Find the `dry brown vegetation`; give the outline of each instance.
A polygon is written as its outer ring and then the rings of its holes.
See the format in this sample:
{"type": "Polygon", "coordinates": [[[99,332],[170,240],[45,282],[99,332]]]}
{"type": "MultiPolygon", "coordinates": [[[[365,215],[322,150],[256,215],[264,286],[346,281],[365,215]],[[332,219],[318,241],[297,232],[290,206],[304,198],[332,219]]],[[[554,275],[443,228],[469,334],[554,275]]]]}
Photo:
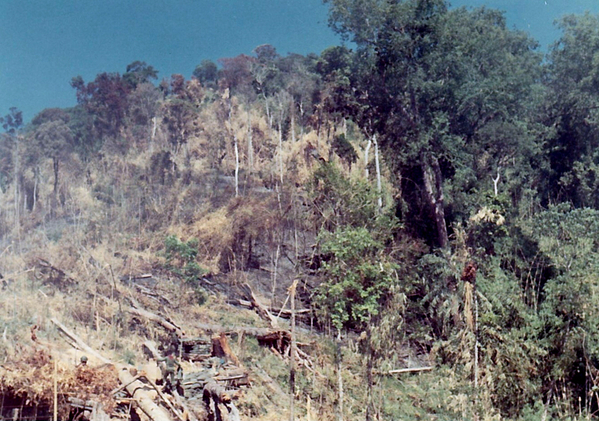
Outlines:
{"type": "MultiPolygon", "coordinates": [[[[187,337],[207,335],[206,326],[222,326],[229,334],[231,346],[250,373],[251,384],[237,402],[243,418],[276,420],[288,411],[288,355],[260,346],[254,338],[239,332],[239,328],[268,326],[253,310],[232,307],[230,303],[240,298],[238,286],[249,282],[263,303],[283,304],[291,281],[298,273],[298,257],[311,252],[315,234],[305,209],[305,184],[317,162],[304,152],[308,144],[317,146],[320,156],[329,156],[328,145],[313,131],[308,131],[294,143],[285,140],[283,150],[279,152],[275,130],[257,109],[251,112],[254,149],[252,167],[248,168],[247,135],[247,112],[234,100],[231,121],[223,125],[218,116],[223,103],[220,99],[205,107],[193,123],[193,133],[181,147],[173,148],[161,124],[151,142],[137,140],[124,149],[118,142],[106,141],[100,155],[87,163],[74,158],[62,167],[58,202],[52,202],[52,183],[40,182],[51,178],[51,161],[43,161],[39,169],[44,176],[36,181],[34,172],[24,172],[21,186],[13,183],[1,194],[0,218],[2,222],[2,298],[0,302],[0,390],[5,396],[24,397],[26,405],[43,404],[49,408],[53,401],[53,380],[57,380],[61,419],[68,417],[67,397],[101,402],[109,415],[116,407],[115,396],[110,393],[119,385],[115,370],[90,356],[89,367],[76,367],[83,353],[49,321],[54,317],[63,322],[90,346],[111,361],[144,370],[148,357],[143,353],[141,343],[152,339],[163,353],[177,341],[162,325],[126,311],[134,305],[164,317],[185,331],[187,337]],[[194,260],[208,276],[194,285],[167,267],[163,243],[168,235],[187,241],[198,239],[198,254],[194,260]],[[241,164],[240,195],[235,197],[233,137],[238,138],[241,164]],[[36,185],[34,205],[23,207],[24,185],[36,185]]],[[[299,340],[312,345],[302,353],[312,361],[299,368],[296,411],[312,419],[334,419],[335,403],[333,357],[325,341],[305,332],[299,340]]],[[[183,362],[186,373],[203,369],[194,363],[183,362]]],[[[169,263],[180,268],[185,262],[177,257],[169,263]]]]}

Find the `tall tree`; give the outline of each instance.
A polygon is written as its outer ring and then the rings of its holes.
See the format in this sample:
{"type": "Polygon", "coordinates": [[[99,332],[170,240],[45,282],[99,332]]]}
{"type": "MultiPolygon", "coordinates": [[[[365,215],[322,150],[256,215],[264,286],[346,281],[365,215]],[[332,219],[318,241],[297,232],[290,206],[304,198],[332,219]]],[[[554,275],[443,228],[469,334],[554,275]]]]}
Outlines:
{"type": "Polygon", "coordinates": [[[145,62],[141,61],[135,61],[127,66],[126,72],[123,76],[124,82],[128,84],[133,91],[138,85],[146,83],[150,83],[158,78],[158,72],[153,66],[149,65],[145,62]]]}
{"type": "Polygon", "coordinates": [[[214,88],[216,87],[216,83],[218,79],[218,67],[213,61],[205,59],[195,68],[193,72],[193,76],[197,78],[203,86],[214,88]]]}
{"type": "MultiPolygon", "coordinates": [[[[369,134],[376,132],[387,159],[400,174],[401,190],[414,228],[442,248],[448,246],[447,202],[453,202],[453,197],[447,197],[447,189],[455,183],[481,183],[491,177],[476,177],[477,157],[483,152],[484,142],[492,143],[494,125],[523,126],[525,102],[530,88],[539,78],[540,58],[535,52],[536,44],[525,34],[507,29],[504,16],[499,12],[486,9],[449,11],[444,0],[327,0],[331,7],[331,23],[346,39],[350,38],[358,46],[352,62],[351,91],[358,102],[345,110],[369,134]]],[[[473,186],[466,186],[461,188],[473,192],[473,186]]],[[[496,168],[486,168],[487,175],[496,168]]],[[[454,213],[452,220],[461,217],[454,213]]],[[[510,152],[516,147],[514,140],[510,152]]]]}
{"type": "Polygon", "coordinates": [[[73,135],[70,129],[62,120],[49,121],[44,123],[35,130],[34,135],[35,149],[41,152],[43,157],[48,157],[52,159],[54,175],[53,196],[54,206],[57,202],[57,196],[59,181],[59,174],[60,164],[70,153],[73,142],[73,135]]]}
{"type": "Polygon", "coordinates": [[[128,95],[131,89],[130,85],[117,73],[100,73],[93,82],[85,83],[82,77],[78,76],[72,79],[71,85],[77,92],[76,94],[78,103],[84,106],[87,112],[93,116],[94,123],[94,128],[98,136],[107,136],[113,138],[117,138],[121,133],[122,128],[124,127],[128,104],[128,95]]]}
{"type": "Polygon", "coordinates": [[[20,246],[20,180],[21,176],[20,157],[21,132],[23,128],[23,119],[22,112],[15,107],[9,109],[10,113],[0,118],[0,123],[5,131],[5,140],[11,150],[14,188],[14,198],[15,224],[17,228],[17,236],[19,239],[19,248],[20,246]]]}
{"type": "Polygon", "coordinates": [[[599,207],[599,200],[596,191],[599,186],[599,96],[599,63],[596,57],[599,53],[599,17],[588,14],[581,16],[566,16],[558,23],[563,35],[552,47],[548,55],[547,76],[548,94],[545,109],[545,124],[553,129],[546,137],[545,149],[550,165],[547,175],[547,201],[570,201],[577,206],[599,207]]]}

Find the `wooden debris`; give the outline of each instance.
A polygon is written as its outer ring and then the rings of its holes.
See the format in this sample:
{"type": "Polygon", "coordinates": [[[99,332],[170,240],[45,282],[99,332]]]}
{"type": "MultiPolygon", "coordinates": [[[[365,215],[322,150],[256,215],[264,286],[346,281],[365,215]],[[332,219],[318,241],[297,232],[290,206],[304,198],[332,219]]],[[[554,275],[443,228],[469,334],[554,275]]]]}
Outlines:
{"type": "Polygon", "coordinates": [[[59,268],[54,266],[46,260],[40,258],[37,262],[36,268],[38,269],[40,274],[44,277],[44,284],[51,284],[61,290],[68,290],[72,286],[78,284],[71,276],[67,275],[64,271],[59,268]]]}
{"type": "Polygon", "coordinates": [[[235,396],[235,391],[231,391],[226,389],[215,382],[211,381],[206,384],[203,391],[203,400],[209,415],[209,419],[220,420],[224,419],[223,416],[222,406],[226,408],[229,421],[235,421],[239,420],[239,413],[232,400],[235,396]]]}
{"type": "Polygon", "coordinates": [[[132,307],[127,307],[126,310],[129,313],[143,318],[149,320],[156,322],[168,330],[174,332],[179,338],[185,335],[184,331],[179,327],[172,322],[163,317],[150,312],[146,310],[141,308],[138,304],[134,302],[132,307]]]}
{"type": "Polygon", "coordinates": [[[181,358],[191,361],[200,361],[204,360],[208,358],[212,355],[213,349],[213,344],[209,339],[201,337],[196,338],[181,338],[181,358]]]}
{"type": "MultiPolygon", "coordinates": [[[[140,409],[153,421],[171,421],[170,415],[153,401],[152,393],[147,389],[147,385],[141,382],[139,376],[137,378],[129,372],[129,367],[124,365],[118,365],[118,377],[126,390],[137,403],[140,409]]],[[[104,357],[93,349],[56,319],[52,317],[51,321],[79,347],[89,354],[95,357],[106,364],[113,364],[110,360],[104,357]]],[[[175,411],[175,415],[181,415],[175,411]]],[[[157,389],[155,384],[153,388],[157,389]]]]}
{"type": "Polygon", "coordinates": [[[153,421],[172,421],[166,410],[157,405],[153,400],[151,391],[147,389],[147,386],[138,379],[134,378],[126,367],[122,367],[118,374],[119,379],[122,383],[127,385],[125,388],[136,402],[141,410],[153,421]]]}
{"type": "Polygon", "coordinates": [[[260,317],[268,322],[272,328],[277,328],[278,324],[276,317],[271,314],[267,307],[260,303],[256,297],[249,284],[245,283],[241,287],[242,292],[244,293],[247,299],[251,302],[252,308],[254,308],[260,317]]]}
{"type": "Polygon", "coordinates": [[[238,358],[233,352],[230,347],[223,331],[219,335],[212,336],[212,356],[224,358],[236,365],[236,366],[241,367],[242,365],[238,358]]]}
{"type": "Polygon", "coordinates": [[[395,374],[410,373],[417,372],[430,371],[434,368],[431,366],[427,366],[425,367],[421,367],[407,368],[390,370],[389,369],[388,374],[395,374]]]}
{"type": "Polygon", "coordinates": [[[92,355],[96,358],[104,363],[111,364],[113,363],[109,360],[90,347],[76,335],[72,332],[65,326],[55,318],[51,318],[51,322],[57,326],[60,331],[61,331],[81,349],[90,355],[92,355]]]}
{"type": "Polygon", "coordinates": [[[273,330],[257,336],[256,337],[260,345],[270,348],[275,350],[282,355],[286,355],[289,348],[291,344],[291,335],[289,331],[283,330],[273,330]]]}

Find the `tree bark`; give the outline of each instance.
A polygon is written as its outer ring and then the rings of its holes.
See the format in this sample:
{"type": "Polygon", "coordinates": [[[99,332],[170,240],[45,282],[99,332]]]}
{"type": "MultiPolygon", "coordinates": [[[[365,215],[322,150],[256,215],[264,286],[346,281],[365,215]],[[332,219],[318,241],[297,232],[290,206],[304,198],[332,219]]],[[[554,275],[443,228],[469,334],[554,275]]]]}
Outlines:
{"type": "Polygon", "coordinates": [[[365,163],[364,167],[365,173],[365,178],[368,179],[369,175],[368,163],[369,159],[369,152],[372,144],[372,140],[370,139],[369,139],[366,147],[364,157],[365,163]]]}
{"type": "Polygon", "coordinates": [[[444,196],[442,183],[443,183],[440,167],[436,157],[431,157],[430,160],[423,154],[421,156],[421,164],[425,189],[426,198],[432,209],[434,221],[436,226],[437,236],[437,240],[440,248],[446,248],[449,243],[448,234],[445,220],[444,209],[444,196]]]}
{"type": "MultiPolygon", "coordinates": [[[[152,395],[144,388],[147,386],[131,375],[127,367],[123,365],[117,365],[119,370],[118,375],[119,379],[131,396],[138,404],[141,410],[153,421],[172,421],[167,411],[157,405],[153,400],[152,395]]],[[[78,347],[106,364],[114,364],[109,360],[90,347],[82,340],[56,319],[52,317],[51,322],[54,324],[74,342],[78,347]]]]}
{"type": "Polygon", "coordinates": [[[254,162],[253,148],[252,131],[252,124],[251,118],[250,105],[248,104],[247,114],[248,136],[248,166],[249,166],[248,170],[251,175],[251,171],[252,173],[254,162]]]}
{"type": "Polygon", "coordinates": [[[53,158],[54,179],[53,192],[53,199],[56,205],[57,201],[58,188],[59,178],[59,161],[57,158],[53,158]]]}
{"type": "Polygon", "coordinates": [[[283,111],[281,111],[279,120],[278,125],[278,131],[279,153],[279,166],[280,176],[281,188],[284,180],[283,175],[283,146],[282,141],[283,143],[282,127],[283,111]]]}
{"type": "Polygon", "coordinates": [[[344,393],[343,389],[342,368],[342,363],[341,340],[341,332],[342,331],[338,330],[337,341],[337,358],[338,392],[338,420],[343,421],[343,407],[344,393]]]}
{"type": "Polygon", "coordinates": [[[248,284],[243,284],[241,287],[246,296],[251,302],[252,306],[256,309],[257,313],[265,320],[268,321],[272,328],[277,328],[278,324],[276,317],[273,316],[265,306],[260,303],[254,294],[251,288],[248,284]]]}
{"type": "Polygon", "coordinates": [[[150,392],[146,388],[147,386],[132,375],[126,367],[122,367],[118,374],[119,379],[122,383],[127,385],[125,388],[132,397],[137,403],[140,409],[153,421],[172,421],[166,410],[157,405],[153,400],[150,392]]]}
{"type": "Polygon", "coordinates": [[[235,162],[235,197],[239,197],[239,154],[237,137],[238,136],[234,135],[234,140],[235,162]]]}
{"type": "Polygon", "coordinates": [[[168,330],[174,332],[180,339],[185,333],[179,327],[175,325],[171,322],[160,316],[143,309],[133,307],[129,307],[125,310],[131,314],[139,316],[145,319],[150,320],[156,322],[168,330]]]}
{"type": "Polygon", "coordinates": [[[298,280],[294,280],[289,292],[291,303],[291,339],[290,362],[290,420],[294,421],[295,417],[295,355],[296,351],[295,328],[295,296],[298,280]]]}
{"type": "Polygon", "coordinates": [[[375,135],[374,134],[373,139],[373,140],[375,148],[375,163],[377,178],[377,184],[378,202],[379,210],[381,209],[383,204],[382,201],[382,196],[381,175],[379,157],[379,150],[378,143],[375,135]]]}
{"type": "Polygon", "coordinates": [[[238,358],[233,352],[230,347],[227,339],[224,332],[219,333],[221,334],[216,335],[211,338],[212,344],[212,355],[215,356],[225,358],[231,362],[238,367],[241,367],[242,365],[238,358]]]}

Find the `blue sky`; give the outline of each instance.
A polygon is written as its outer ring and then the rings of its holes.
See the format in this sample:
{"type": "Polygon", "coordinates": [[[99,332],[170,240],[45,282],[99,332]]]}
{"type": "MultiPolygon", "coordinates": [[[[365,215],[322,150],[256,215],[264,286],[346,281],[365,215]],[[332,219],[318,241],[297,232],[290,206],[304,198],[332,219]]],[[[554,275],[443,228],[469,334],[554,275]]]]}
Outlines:
{"type": "MultiPolygon", "coordinates": [[[[274,45],[281,54],[319,52],[331,45],[338,44],[339,40],[327,26],[327,8],[318,0],[0,0],[0,115],[6,114],[11,106],[21,108],[27,121],[44,108],[71,106],[75,104],[74,90],[68,85],[72,77],[80,75],[88,82],[101,72],[124,72],[127,65],[136,60],[146,61],[160,71],[159,77],[166,77],[173,73],[180,73],[188,77],[201,60],[235,56],[242,53],[249,54],[256,46],[267,43],[274,45]]],[[[451,5],[486,6],[506,10],[509,24],[529,31],[545,46],[558,35],[552,25],[553,20],[566,13],[599,12],[599,2],[594,0],[453,0],[451,5]]]]}

